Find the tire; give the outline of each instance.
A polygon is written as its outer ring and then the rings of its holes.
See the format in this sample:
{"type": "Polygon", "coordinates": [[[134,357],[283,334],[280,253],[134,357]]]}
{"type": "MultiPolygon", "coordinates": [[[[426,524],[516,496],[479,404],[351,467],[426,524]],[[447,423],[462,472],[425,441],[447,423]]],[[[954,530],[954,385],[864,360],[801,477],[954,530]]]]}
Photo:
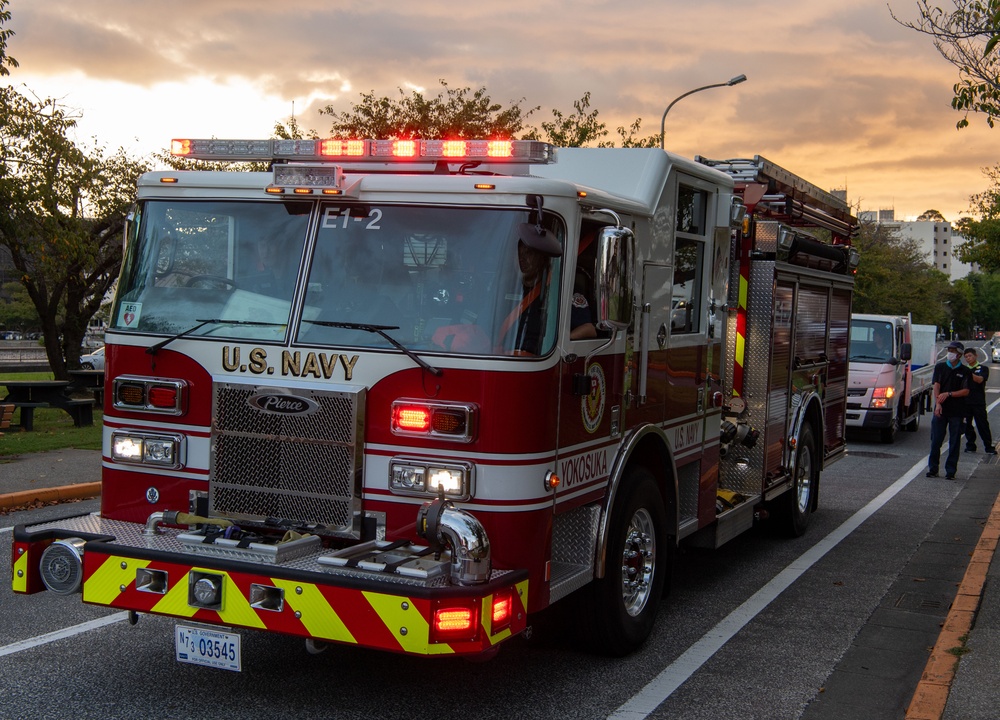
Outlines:
{"type": "Polygon", "coordinates": [[[80,369],[85,370],[93,370],[94,368],[93,364],[89,362],[85,362],[80,364],[80,369]]]}
{"type": "Polygon", "coordinates": [[[893,444],[895,440],[895,436],[898,426],[898,422],[893,418],[889,426],[880,430],[880,439],[883,444],[893,444]]]}
{"type": "Polygon", "coordinates": [[[791,536],[798,537],[804,534],[809,524],[813,502],[813,495],[818,485],[818,469],[816,454],[816,445],[811,424],[805,423],[799,437],[794,477],[791,489],[781,499],[784,505],[780,514],[783,519],[786,529],[791,536]]]}
{"type": "Polygon", "coordinates": [[[915,411],[912,419],[910,423],[905,426],[905,430],[909,432],[917,432],[919,428],[920,424],[920,420],[922,413],[921,409],[918,404],[918,406],[915,411]]]}
{"type": "Polygon", "coordinates": [[[592,631],[595,648],[607,655],[621,657],[639,648],[651,633],[673,556],[669,550],[663,501],[652,474],[644,468],[637,468],[630,471],[624,481],[623,492],[612,511],[605,577],[596,581],[589,589],[587,621],[592,631]]]}

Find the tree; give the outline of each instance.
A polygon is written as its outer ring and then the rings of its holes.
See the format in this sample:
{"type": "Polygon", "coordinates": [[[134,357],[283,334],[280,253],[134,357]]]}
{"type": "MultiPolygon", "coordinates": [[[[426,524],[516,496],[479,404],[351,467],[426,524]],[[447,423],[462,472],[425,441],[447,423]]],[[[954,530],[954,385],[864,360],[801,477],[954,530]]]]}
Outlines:
{"type": "Polygon", "coordinates": [[[40,318],[23,285],[16,281],[10,281],[0,286],[0,329],[11,330],[38,330],[41,326],[40,318]]]}
{"type": "Polygon", "coordinates": [[[917,218],[917,221],[947,222],[942,213],[935,209],[929,209],[920,214],[917,218]]]}
{"type": "Polygon", "coordinates": [[[10,21],[11,17],[11,12],[5,8],[9,5],[9,0],[0,0],[0,77],[6,76],[10,74],[9,68],[14,68],[18,67],[18,62],[13,58],[7,55],[6,48],[9,38],[15,34],[12,30],[4,28],[4,25],[10,21]]]}
{"type": "Polygon", "coordinates": [[[445,80],[439,80],[442,89],[437,96],[430,98],[415,90],[407,96],[400,87],[398,99],[376,96],[374,91],[361,95],[361,100],[348,111],[338,112],[331,105],[321,109],[319,113],[331,116],[333,137],[344,138],[355,137],[387,139],[494,138],[513,138],[524,130],[526,118],[539,108],[523,109],[518,100],[506,107],[493,101],[484,88],[450,88],[445,80]]]}
{"type": "Polygon", "coordinates": [[[992,273],[986,274],[972,273],[963,280],[971,287],[972,298],[970,310],[971,324],[987,328],[1000,329],[1000,274],[992,273]]]}
{"type": "Polygon", "coordinates": [[[952,107],[965,114],[956,126],[960,129],[968,126],[969,112],[985,114],[988,125],[992,128],[996,119],[1000,117],[1000,56],[997,52],[997,44],[1000,39],[1000,0],[953,0],[954,9],[950,12],[932,4],[933,0],[917,0],[919,18],[916,22],[902,21],[893,14],[893,18],[904,26],[929,36],[934,46],[944,58],[958,69],[959,80],[953,87],[952,107]]]}
{"type": "MultiPolygon", "coordinates": [[[[551,121],[543,121],[538,129],[528,124],[528,120],[541,107],[522,108],[524,100],[512,101],[506,106],[492,100],[485,88],[452,88],[442,79],[442,90],[432,99],[415,90],[408,94],[398,88],[399,98],[377,96],[375,92],[363,93],[350,110],[339,112],[331,105],[321,109],[319,113],[333,117],[332,137],[347,138],[412,139],[470,138],[541,139],[561,147],[573,147],[595,144],[599,147],[614,147],[614,142],[602,140],[609,134],[605,123],[598,120],[598,110],[590,110],[590,92],[586,92],[580,100],[574,101],[574,112],[569,115],[553,108],[551,121]]],[[[636,119],[629,128],[616,128],[623,147],[660,147],[660,135],[637,138],[642,119],[636,119]]],[[[288,125],[276,124],[275,136],[281,138],[316,137],[314,130],[304,133],[293,117],[288,125]]]]}
{"type": "Polygon", "coordinates": [[[859,234],[853,243],[860,253],[861,260],[855,280],[853,307],[854,312],[901,315],[911,313],[915,322],[946,327],[951,317],[948,303],[951,291],[947,277],[928,263],[916,241],[900,237],[895,230],[880,223],[861,221],[859,234]]]}
{"type": "Polygon", "coordinates": [[[955,248],[954,253],[962,262],[977,263],[984,272],[1000,272],[1000,164],[991,168],[984,168],[983,172],[989,178],[991,185],[986,191],[970,196],[970,204],[974,217],[963,217],[956,224],[956,228],[966,241],[955,248]]]}
{"type": "MultiPolygon", "coordinates": [[[[8,249],[15,270],[40,318],[48,361],[56,378],[67,378],[67,370],[78,365],[81,344],[90,318],[99,310],[102,300],[117,277],[122,259],[121,229],[133,196],[136,177],[147,165],[127,157],[122,149],[107,157],[103,149],[83,150],[68,138],[76,121],[56,100],[31,98],[9,86],[0,89],[0,208],[0,244],[8,249]]],[[[8,11],[0,13],[0,36],[5,41],[11,34],[1,26],[11,17],[8,11]]]]}
{"type": "Polygon", "coordinates": [[[67,378],[66,371],[77,364],[89,319],[99,310],[102,300],[117,278],[122,258],[121,231],[126,213],[131,203],[138,174],[147,169],[145,164],[127,157],[122,149],[107,158],[102,149],[86,151],[76,146],[67,135],[76,122],[54,99],[34,100],[8,87],[0,90],[0,148],[3,166],[0,170],[0,205],[8,210],[0,217],[0,243],[9,249],[12,262],[40,318],[50,367],[57,378],[67,378]]]}

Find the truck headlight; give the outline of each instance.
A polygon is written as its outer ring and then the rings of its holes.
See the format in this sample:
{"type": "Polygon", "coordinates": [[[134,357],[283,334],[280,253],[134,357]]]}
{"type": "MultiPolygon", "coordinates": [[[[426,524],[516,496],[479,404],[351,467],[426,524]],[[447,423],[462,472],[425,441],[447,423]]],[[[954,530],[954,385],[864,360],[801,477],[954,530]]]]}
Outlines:
{"type": "Polygon", "coordinates": [[[458,500],[468,500],[472,495],[473,466],[468,463],[438,463],[421,459],[397,458],[390,461],[389,480],[390,489],[394,494],[428,497],[437,496],[442,489],[446,498],[458,500]]]}
{"type": "Polygon", "coordinates": [[[111,453],[113,460],[124,463],[152,465],[161,467],[180,468],[182,463],[183,436],[168,434],[154,434],[129,430],[112,432],[111,445],[111,453]]]}
{"type": "Polygon", "coordinates": [[[876,387],[873,392],[873,398],[871,404],[871,408],[884,408],[888,407],[888,400],[894,397],[895,391],[893,387],[876,387]]]}

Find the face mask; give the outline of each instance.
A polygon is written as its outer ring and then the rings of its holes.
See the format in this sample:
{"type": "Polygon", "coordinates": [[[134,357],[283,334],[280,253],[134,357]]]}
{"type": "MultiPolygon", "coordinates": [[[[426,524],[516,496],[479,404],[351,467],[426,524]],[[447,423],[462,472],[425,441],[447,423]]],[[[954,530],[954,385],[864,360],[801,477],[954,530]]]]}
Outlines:
{"type": "Polygon", "coordinates": [[[960,354],[952,352],[948,352],[947,355],[949,361],[953,364],[958,360],[960,354]]]}

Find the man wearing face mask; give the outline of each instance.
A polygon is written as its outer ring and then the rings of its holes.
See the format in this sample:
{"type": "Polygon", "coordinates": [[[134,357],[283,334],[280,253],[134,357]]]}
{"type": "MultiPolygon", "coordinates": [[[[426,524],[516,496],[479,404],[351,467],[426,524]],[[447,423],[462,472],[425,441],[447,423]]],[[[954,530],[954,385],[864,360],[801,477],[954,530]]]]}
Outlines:
{"type": "Polygon", "coordinates": [[[966,400],[966,406],[967,414],[965,426],[966,452],[976,452],[976,428],[984,445],[984,453],[993,455],[997,454],[993,441],[986,406],[985,390],[989,376],[989,369],[978,362],[978,353],[975,347],[965,348],[964,355],[965,363],[971,372],[969,389],[970,393],[966,400]]]}
{"type": "Polygon", "coordinates": [[[961,447],[961,441],[966,410],[965,399],[969,392],[971,370],[961,362],[964,347],[960,342],[954,341],[948,345],[946,359],[934,365],[933,386],[935,401],[933,416],[931,422],[931,447],[929,456],[927,477],[938,477],[941,448],[946,434],[949,441],[948,453],[945,462],[946,479],[955,479],[961,447]]]}

